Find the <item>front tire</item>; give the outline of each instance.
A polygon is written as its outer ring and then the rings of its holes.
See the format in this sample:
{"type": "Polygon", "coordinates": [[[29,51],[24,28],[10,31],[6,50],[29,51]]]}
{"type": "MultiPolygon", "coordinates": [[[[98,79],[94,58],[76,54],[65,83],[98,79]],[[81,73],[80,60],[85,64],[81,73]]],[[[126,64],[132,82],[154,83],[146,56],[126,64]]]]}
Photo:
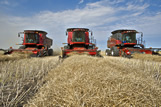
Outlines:
{"type": "Polygon", "coordinates": [[[107,56],[110,56],[111,55],[111,51],[107,49],[105,52],[106,57],[107,56]]]}
{"type": "Polygon", "coordinates": [[[112,47],[111,50],[111,55],[114,56],[119,56],[119,49],[116,47],[112,47]]]}
{"type": "Polygon", "coordinates": [[[48,52],[48,56],[53,56],[53,49],[49,49],[48,52]]]}

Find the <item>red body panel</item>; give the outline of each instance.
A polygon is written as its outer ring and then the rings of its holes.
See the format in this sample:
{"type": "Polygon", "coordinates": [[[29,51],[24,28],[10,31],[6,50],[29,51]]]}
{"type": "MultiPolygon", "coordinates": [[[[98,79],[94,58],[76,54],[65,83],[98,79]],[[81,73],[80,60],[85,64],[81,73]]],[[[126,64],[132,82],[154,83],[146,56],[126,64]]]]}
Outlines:
{"type": "Polygon", "coordinates": [[[88,49],[76,48],[78,49],[74,48],[76,49],[66,49],[64,52],[65,55],[68,55],[74,52],[75,53],[81,54],[82,53],[86,53],[90,55],[96,55],[97,53],[97,49],[88,49]]]}
{"type": "Polygon", "coordinates": [[[122,42],[119,40],[117,40],[113,38],[111,38],[111,39],[107,41],[107,46],[108,48],[112,48],[113,46],[120,45],[122,42]]]}
{"type": "Polygon", "coordinates": [[[72,36],[73,32],[68,32],[68,41],[67,41],[70,45],[72,42],[72,36]]]}
{"type": "Polygon", "coordinates": [[[90,43],[89,42],[89,32],[85,32],[86,38],[86,44],[90,43]]]}
{"type": "Polygon", "coordinates": [[[87,44],[84,42],[71,42],[70,45],[77,44],[87,44]]]}
{"type": "Polygon", "coordinates": [[[23,45],[38,45],[35,43],[23,43],[23,45]]]}
{"type": "Polygon", "coordinates": [[[136,45],[136,43],[124,43],[124,45],[136,45]]]}
{"type": "Polygon", "coordinates": [[[124,49],[120,49],[120,57],[121,55],[122,50],[124,52],[128,55],[130,55],[134,53],[138,53],[147,54],[152,54],[152,51],[151,50],[146,48],[147,49],[142,49],[128,48],[122,48],[124,49]]]}

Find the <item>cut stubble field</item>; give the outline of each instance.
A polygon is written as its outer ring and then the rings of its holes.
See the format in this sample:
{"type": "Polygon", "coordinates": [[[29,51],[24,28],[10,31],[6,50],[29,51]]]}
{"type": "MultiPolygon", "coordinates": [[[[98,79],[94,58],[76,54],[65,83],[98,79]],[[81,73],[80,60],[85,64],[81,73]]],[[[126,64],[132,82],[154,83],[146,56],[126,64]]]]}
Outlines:
{"type": "Polygon", "coordinates": [[[108,107],[115,106],[123,106],[121,107],[130,106],[161,106],[161,88],[160,79],[161,81],[160,72],[161,68],[160,67],[161,63],[141,61],[140,60],[111,57],[98,58],[94,57],[84,56],[71,56],[63,61],[58,67],[50,71],[46,77],[46,81],[48,81],[30,101],[24,106],[35,106],[33,105],[40,106],[59,106],[82,107],[88,107],[93,106],[91,107],[110,106],[108,107]]]}
{"type": "Polygon", "coordinates": [[[0,97],[1,105],[9,106],[14,105],[22,105],[26,107],[31,107],[36,106],[40,107],[45,106],[55,107],[56,106],[85,107],[110,106],[122,107],[131,106],[144,106],[149,107],[154,106],[158,107],[161,106],[161,62],[150,61],[137,59],[130,59],[118,57],[114,57],[104,56],[104,58],[100,58],[83,55],[75,55],[60,61],[57,56],[53,57],[38,58],[22,59],[18,60],[14,62],[10,61],[0,63],[1,68],[0,69],[1,73],[0,77],[1,81],[1,86],[4,86],[0,90],[4,97],[0,97]],[[16,94],[11,95],[10,90],[16,94]],[[12,83],[11,79],[14,80],[12,83]]]}
{"type": "Polygon", "coordinates": [[[48,72],[49,71],[57,66],[59,62],[58,61],[58,57],[53,57],[35,58],[25,58],[24,60],[24,56],[21,60],[18,56],[18,59],[12,59],[8,61],[4,60],[0,62],[0,106],[6,107],[17,106],[22,106],[28,99],[34,95],[37,91],[45,82],[44,77],[48,72]]]}

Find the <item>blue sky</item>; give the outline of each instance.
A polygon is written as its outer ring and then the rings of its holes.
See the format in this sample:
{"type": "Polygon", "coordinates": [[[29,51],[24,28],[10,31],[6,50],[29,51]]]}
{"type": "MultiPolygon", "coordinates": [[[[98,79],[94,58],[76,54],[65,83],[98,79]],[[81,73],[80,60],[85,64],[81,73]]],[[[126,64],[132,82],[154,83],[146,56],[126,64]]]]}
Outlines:
{"type": "Polygon", "coordinates": [[[11,46],[17,48],[16,43],[21,43],[21,38],[17,38],[17,33],[22,31],[26,29],[31,29],[44,30],[48,32],[48,36],[54,39],[54,48],[57,47],[63,46],[62,43],[66,42],[65,30],[69,27],[86,27],[92,30],[94,35],[97,40],[98,47],[102,50],[106,50],[107,41],[108,37],[112,34],[110,32],[117,29],[135,29],[144,33],[144,38],[146,41],[146,47],[161,47],[161,15],[161,0],[0,0],[0,38],[1,36],[0,43],[0,48],[7,48],[11,46]]]}

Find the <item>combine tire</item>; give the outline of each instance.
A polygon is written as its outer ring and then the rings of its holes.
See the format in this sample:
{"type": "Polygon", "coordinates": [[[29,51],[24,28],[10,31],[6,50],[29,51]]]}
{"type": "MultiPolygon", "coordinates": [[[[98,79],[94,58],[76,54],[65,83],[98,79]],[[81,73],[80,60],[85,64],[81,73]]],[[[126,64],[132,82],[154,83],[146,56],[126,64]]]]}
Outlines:
{"type": "Polygon", "coordinates": [[[111,50],[111,55],[114,56],[119,56],[119,49],[116,47],[112,47],[111,50]]]}
{"type": "Polygon", "coordinates": [[[49,49],[48,51],[48,55],[51,56],[53,56],[53,49],[49,49]]]}
{"type": "Polygon", "coordinates": [[[19,49],[25,49],[27,47],[23,46],[20,46],[19,49]]]}
{"type": "Polygon", "coordinates": [[[108,49],[106,49],[105,54],[106,56],[110,56],[111,54],[110,50],[108,49]]]}

